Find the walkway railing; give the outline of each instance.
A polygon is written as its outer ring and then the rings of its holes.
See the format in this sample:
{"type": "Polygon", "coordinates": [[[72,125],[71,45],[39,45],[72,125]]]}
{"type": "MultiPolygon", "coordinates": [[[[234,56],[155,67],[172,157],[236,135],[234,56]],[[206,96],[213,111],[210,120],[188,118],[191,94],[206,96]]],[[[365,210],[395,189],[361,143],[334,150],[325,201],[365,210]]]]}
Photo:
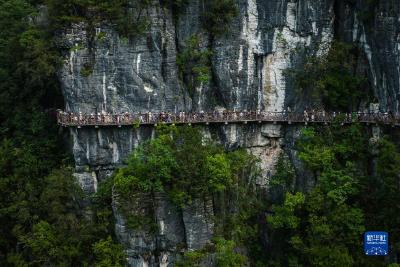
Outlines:
{"type": "Polygon", "coordinates": [[[138,125],[177,124],[193,124],[226,123],[241,123],[254,122],[263,123],[263,122],[280,124],[285,123],[319,123],[328,124],[332,122],[338,117],[343,124],[358,122],[376,124],[389,124],[396,126],[400,126],[400,116],[394,116],[387,113],[363,113],[359,112],[353,113],[342,113],[310,112],[304,111],[303,113],[289,112],[244,111],[236,111],[185,113],[186,112],[172,113],[144,113],[98,114],[79,114],[60,111],[57,114],[58,123],[63,126],[71,126],[75,127],[88,126],[115,126],[138,125]]]}

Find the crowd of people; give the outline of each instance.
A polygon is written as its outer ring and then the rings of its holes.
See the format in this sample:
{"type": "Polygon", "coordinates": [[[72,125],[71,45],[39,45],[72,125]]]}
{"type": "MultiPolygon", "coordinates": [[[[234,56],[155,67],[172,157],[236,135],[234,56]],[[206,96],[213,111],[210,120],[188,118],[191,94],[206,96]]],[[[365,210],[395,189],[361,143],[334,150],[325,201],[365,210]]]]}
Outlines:
{"type": "Polygon", "coordinates": [[[75,113],[60,111],[58,113],[58,122],[63,125],[120,125],[143,124],[172,123],[196,123],[219,122],[259,121],[284,122],[330,122],[339,117],[345,123],[353,122],[355,121],[377,123],[388,123],[386,124],[400,123],[400,118],[390,113],[367,113],[359,112],[347,113],[333,112],[329,113],[324,111],[306,110],[302,112],[293,112],[289,110],[279,111],[228,111],[230,110],[218,111],[216,110],[212,112],[206,112],[202,111],[193,113],[182,112],[174,113],[166,112],[154,113],[150,112],[142,113],[130,113],[126,112],[118,114],[103,113],[91,114],[75,113]]]}

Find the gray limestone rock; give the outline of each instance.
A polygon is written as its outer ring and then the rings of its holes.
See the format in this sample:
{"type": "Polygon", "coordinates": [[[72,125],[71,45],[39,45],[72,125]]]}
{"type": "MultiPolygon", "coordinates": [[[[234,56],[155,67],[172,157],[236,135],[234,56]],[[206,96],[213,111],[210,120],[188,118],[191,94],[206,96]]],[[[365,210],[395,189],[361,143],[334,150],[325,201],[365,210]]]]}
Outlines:
{"type": "Polygon", "coordinates": [[[196,250],[203,248],[206,244],[210,242],[213,235],[213,207],[211,199],[194,199],[192,203],[184,208],[183,207],[182,216],[185,227],[185,234],[187,247],[189,251],[196,250]]]}

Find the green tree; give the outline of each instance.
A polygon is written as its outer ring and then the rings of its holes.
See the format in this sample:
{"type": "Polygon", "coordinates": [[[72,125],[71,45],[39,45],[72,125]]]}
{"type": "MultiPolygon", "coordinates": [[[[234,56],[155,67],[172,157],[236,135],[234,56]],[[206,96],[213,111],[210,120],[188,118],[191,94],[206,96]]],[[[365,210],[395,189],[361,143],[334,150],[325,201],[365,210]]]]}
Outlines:
{"type": "Polygon", "coordinates": [[[203,15],[203,26],[205,30],[209,32],[212,37],[217,37],[227,32],[232,21],[238,14],[238,8],[234,0],[221,0],[217,1],[207,0],[206,3],[206,9],[203,15]]]}
{"type": "Polygon", "coordinates": [[[223,191],[226,187],[226,185],[231,185],[233,181],[232,176],[231,170],[230,163],[227,159],[224,154],[215,154],[217,155],[208,156],[206,160],[206,164],[205,168],[209,175],[208,179],[210,188],[215,192],[223,191]]]}
{"type": "Polygon", "coordinates": [[[114,243],[111,237],[106,238],[108,239],[103,239],[97,242],[93,245],[94,249],[93,249],[97,262],[95,266],[100,267],[120,267],[124,266],[126,256],[122,249],[121,245],[114,243]]]}
{"type": "Polygon", "coordinates": [[[222,238],[216,238],[215,243],[216,249],[216,266],[221,267],[239,267],[246,266],[247,258],[242,255],[236,252],[235,249],[235,242],[231,240],[226,240],[222,238]]]}
{"type": "Polygon", "coordinates": [[[189,90],[189,94],[193,97],[195,87],[205,83],[209,82],[211,78],[211,70],[210,59],[212,52],[207,48],[202,48],[200,45],[200,40],[198,35],[193,35],[185,41],[185,46],[182,51],[179,52],[177,56],[177,64],[178,66],[180,79],[187,85],[189,90]]]}

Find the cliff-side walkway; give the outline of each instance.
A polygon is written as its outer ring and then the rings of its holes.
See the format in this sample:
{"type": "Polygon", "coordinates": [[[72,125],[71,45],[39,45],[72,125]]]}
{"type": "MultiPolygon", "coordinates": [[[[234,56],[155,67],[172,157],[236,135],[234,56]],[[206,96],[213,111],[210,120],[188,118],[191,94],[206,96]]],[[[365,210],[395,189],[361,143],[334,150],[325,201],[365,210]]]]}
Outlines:
{"type": "Polygon", "coordinates": [[[60,125],[67,127],[77,127],[90,126],[94,127],[105,126],[115,126],[119,127],[133,125],[181,124],[204,124],[217,123],[221,124],[238,123],[248,123],[252,122],[261,123],[288,124],[297,123],[309,124],[307,123],[322,124],[329,124],[338,119],[341,123],[346,124],[358,122],[368,124],[382,124],[396,126],[400,126],[400,115],[395,116],[387,113],[365,113],[361,112],[347,113],[334,112],[328,113],[323,111],[317,112],[309,111],[305,111],[301,113],[295,112],[241,111],[223,111],[188,113],[183,112],[175,113],[168,113],[164,112],[158,113],[136,113],[106,114],[93,114],[71,113],[58,111],[57,116],[57,120],[60,125]]]}

